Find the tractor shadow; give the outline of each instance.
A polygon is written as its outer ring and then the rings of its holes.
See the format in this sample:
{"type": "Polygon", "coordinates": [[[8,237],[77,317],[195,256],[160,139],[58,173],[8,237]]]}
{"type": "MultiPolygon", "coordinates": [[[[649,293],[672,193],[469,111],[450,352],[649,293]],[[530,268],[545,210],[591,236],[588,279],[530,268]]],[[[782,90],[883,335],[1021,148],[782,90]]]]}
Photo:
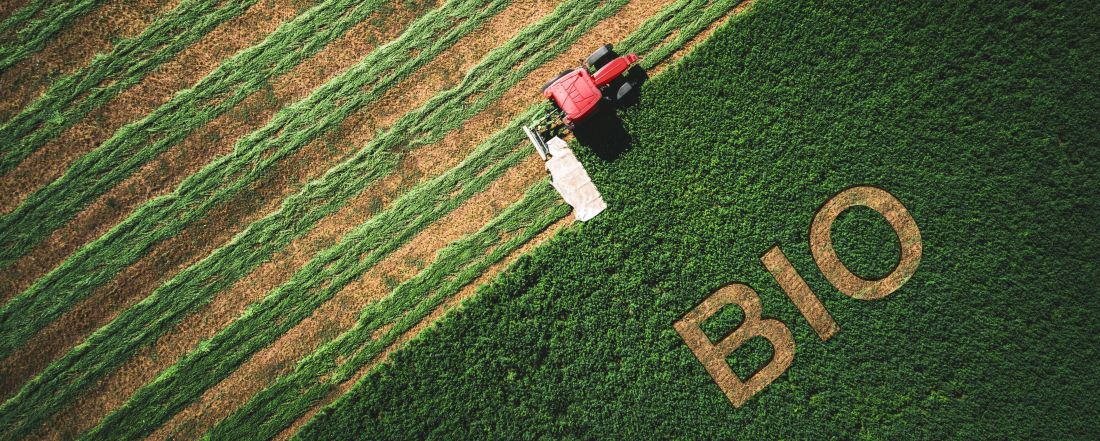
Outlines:
{"type": "MultiPolygon", "coordinates": [[[[602,160],[610,162],[616,160],[630,146],[632,138],[617,114],[618,110],[632,107],[638,103],[641,88],[648,79],[646,72],[640,66],[635,66],[628,73],[627,77],[634,87],[632,91],[620,100],[601,103],[602,109],[591,116],[589,120],[582,126],[576,128],[573,132],[578,142],[591,150],[602,160]]],[[[616,90],[628,79],[621,79],[607,86],[612,90],[616,90]]]]}

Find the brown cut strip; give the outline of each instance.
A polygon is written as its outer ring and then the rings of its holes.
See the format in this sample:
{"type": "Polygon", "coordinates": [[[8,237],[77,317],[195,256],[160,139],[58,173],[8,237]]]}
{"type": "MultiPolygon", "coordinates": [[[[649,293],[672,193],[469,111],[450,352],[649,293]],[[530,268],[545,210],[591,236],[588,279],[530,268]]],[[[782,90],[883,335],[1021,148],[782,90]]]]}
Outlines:
{"type": "MultiPolygon", "coordinates": [[[[228,154],[238,138],[261,127],[284,103],[297,101],[338,73],[348,68],[376,46],[396,36],[415,15],[407,11],[399,10],[387,16],[389,21],[381,28],[369,20],[355,27],[344,36],[287,74],[284,83],[273,84],[270,91],[258,91],[233,109],[200,129],[103,196],[71,222],[51,235],[44,243],[0,276],[0,292],[19,292],[83,244],[97,238],[123,219],[140,203],[169,191],[216,156],[228,154]]],[[[147,256],[122,271],[116,279],[95,290],[88,298],[50,324],[12,356],[0,362],[0,397],[8,397],[24,382],[89,334],[181,270],[206,255],[258,216],[278,207],[282,197],[265,198],[261,193],[271,193],[264,185],[256,185],[232,203],[217,209],[205,219],[186,228],[181,234],[155,246],[147,256]]],[[[282,162],[296,165],[307,157],[299,155],[282,162]]],[[[267,182],[267,187],[288,184],[276,179],[267,182]]],[[[271,173],[277,178],[288,173],[271,173]]]]}
{"type": "MultiPolygon", "coordinates": [[[[33,100],[41,96],[53,79],[60,75],[71,73],[90,62],[95,53],[109,53],[115,47],[113,42],[139,35],[158,15],[174,9],[180,0],[111,0],[74,20],[41,50],[28,56],[0,74],[0,85],[5,85],[0,91],[0,121],[6,121],[33,100]]],[[[18,187],[7,187],[6,183],[0,183],[1,194],[18,187]]],[[[15,10],[4,13],[10,15],[15,10]]],[[[11,210],[1,209],[5,213],[11,210]]]]}
{"type": "Polygon", "coordinates": [[[30,0],[5,0],[0,2],[0,21],[6,20],[8,18],[18,10],[30,3],[30,0]]]}

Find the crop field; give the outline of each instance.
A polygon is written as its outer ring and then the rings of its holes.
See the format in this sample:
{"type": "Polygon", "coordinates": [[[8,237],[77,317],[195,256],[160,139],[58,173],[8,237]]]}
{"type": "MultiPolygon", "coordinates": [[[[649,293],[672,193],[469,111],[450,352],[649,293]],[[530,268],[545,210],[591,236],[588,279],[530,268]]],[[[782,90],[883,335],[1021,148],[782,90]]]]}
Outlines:
{"type": "Polygon", "coordinates": [[[1096,439],[1100,433],[1100,291],[1100,201],[1094,188],[1100,177],[1100,4],[1083,0],[1015,3],[750,0],[81,0],[4,0],[0,21],[0,439],[258,439],[583,438],[1096,439]],[[634,101],[566,137],[610,207],[593,220],[576,223],[520,128],[545,109],[538,87],[606,42],[639,56],[648,77],[634,101]]]}

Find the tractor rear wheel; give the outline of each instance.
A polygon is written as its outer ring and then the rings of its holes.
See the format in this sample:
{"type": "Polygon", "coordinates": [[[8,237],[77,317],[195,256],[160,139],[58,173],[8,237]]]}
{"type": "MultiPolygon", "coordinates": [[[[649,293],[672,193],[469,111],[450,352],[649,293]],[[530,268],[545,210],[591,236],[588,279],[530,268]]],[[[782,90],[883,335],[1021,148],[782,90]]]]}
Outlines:
{"type": "Polygon", "coordinates": [[[554,83],[564,76],[572,72],[572,70],[565,70],[560,73],[554,78],[545,83],[542,87],[540,91],[544,92],[554,83]]]}
{"type": "Polygon", "coordinates": [[[586,60],[586,65],[593,70],[598,70],[616,57],[611,44],[605,44],[592,53],[586,60]]]}

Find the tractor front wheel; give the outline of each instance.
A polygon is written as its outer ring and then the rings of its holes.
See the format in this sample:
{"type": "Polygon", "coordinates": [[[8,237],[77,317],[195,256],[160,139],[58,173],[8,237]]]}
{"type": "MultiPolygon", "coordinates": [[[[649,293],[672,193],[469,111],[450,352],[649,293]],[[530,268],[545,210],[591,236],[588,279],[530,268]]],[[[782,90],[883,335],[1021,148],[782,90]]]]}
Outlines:
{"type": "Polygon", "coordinates": [[[542,86],[541,91],[544,92],[552,85],[561,78],[566,75],[573,71],[571,70],[565,70],[560,73],[556,77],[552,79],[547,82],[542,86]]]}
{"type": "Polygon", "coordinates": [[[605,44],[592,53],[586,60],[586,65],[594,71],[598,70],[616,57],[611,44],[605,44]]]}

